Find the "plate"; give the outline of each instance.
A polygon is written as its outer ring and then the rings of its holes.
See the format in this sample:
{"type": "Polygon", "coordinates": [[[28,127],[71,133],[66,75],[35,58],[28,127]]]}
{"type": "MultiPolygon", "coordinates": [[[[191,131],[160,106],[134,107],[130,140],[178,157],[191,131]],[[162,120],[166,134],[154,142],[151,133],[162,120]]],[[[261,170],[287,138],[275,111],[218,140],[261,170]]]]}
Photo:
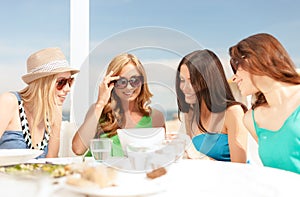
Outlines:
{"type": "Polygon", "coordinates": [[[165,191],[165,188],[154,180],[148,179],[145,174],[134,174],[118,172],[118,178],[116,182],[116,186],[109,187],[105,188],[87,187],[81,187],[75,186],[68,184],[65,182],[63,185],[63,187],[74,192],[84,194],[90,196],[97,196],[102,197],[100,196],[113,197],[125,197],[150,195],[159,193],[165,191]]]}
{"type": "Polygon", "coordinates": [[[62,165],[67,164],[78,163],[82,161],[82,157],[81,156],[79,157],[70,157],[58,158],[60,157],[56,158],[44,158],[32,159],[26,162],[29,163],[44,163],[55,164],[62,165]]]}
{"type": "Polygon", "coordinates": [[[26,162],[31,159],[35,158],[42,154],[43,152],[42,150],[26,149],[0,149],[0,166],[14,165],[26,162]]]}

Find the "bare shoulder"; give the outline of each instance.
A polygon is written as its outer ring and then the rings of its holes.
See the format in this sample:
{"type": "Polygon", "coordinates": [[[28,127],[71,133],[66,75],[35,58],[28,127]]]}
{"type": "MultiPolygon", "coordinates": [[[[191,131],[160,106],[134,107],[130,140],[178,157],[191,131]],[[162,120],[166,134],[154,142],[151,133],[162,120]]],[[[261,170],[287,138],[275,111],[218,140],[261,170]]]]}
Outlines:
{"type": "Polygon", "coordinates": [[[161,111],[154,108],[153,107],[151,114],[151,116],[163,116],[163,113],[161,111]]]}
{"type": "Polygon", "coordinates": [[[234,131],[234,128],[239,127],[243,124],[243,118],[245,114],[243,108],[242,109],[241,105],[235,105],[231,106],[226,109],[225,120],[225,124],[228,129],[228,130],[232,131],[230,130],[234,131]]]}
{"type": "Polygon", "coordinates": [[[244,111],[241,105],[233,105],[229,107],[226,109],[226,115],[231,116],[244,116],[244,111]]]}
{"type": "Polygon", "coordinates": [[[162,112],[156,109],[152,109],[152,111],[151,115],[153,123],[153,127],[164,127],[165,125],[165,118],[162,112]]]}
{"type": "Polygon", "coordinates": [[[5,128],[13,118],[14,116],[17,117],[16,114],[18,113],[19,109],[18,104],[18,100],[16,96],[12,93],[7,92],[0,95],[0,112],[1,122],[0,124],[3,124],[0,126],[6,125],[5,128]]]}
{"type": "Polygon", "coordinates": [[[11,106],[17,106],[18,102],[17,97],[13,94],[9,92],[5,92],[7,93],[0,94],[0,105],[8,107],[11,106]]]}

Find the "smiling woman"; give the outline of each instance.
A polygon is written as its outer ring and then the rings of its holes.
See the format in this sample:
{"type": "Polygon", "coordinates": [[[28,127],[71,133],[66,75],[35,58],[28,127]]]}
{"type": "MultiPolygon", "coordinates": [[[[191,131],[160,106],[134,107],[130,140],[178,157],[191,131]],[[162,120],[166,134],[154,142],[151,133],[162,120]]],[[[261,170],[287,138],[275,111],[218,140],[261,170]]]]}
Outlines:
{"type": "Polygon", "coordinates": [[[62,105],[69,91],[73,81],[72,75],[80,71],[70,68],[65,56],[59,48],[46,48],[35,53],[30,56],[27,61],[27,69],[28,73],[22,77],[23,81],[28,84],[24,89],[14,92],[8,92],[0,95],[0,149],[36,149],[43,150],[43,154],[39,157],[57,157],[59,148],[60,138],[60,129],[62,113],[62,105]]]}
{"type": "Polygon", "coordinates": [[[235,100],[225,76],[222,64],[216,54],[209,50],[205,49],[191,52],[182,58],[177,69],[176,86],[177,99],[179,111],[184,114],[184,119],[187,132],[192,139],[193,144],[198,151],[216,160],[246,163],[247,159],[247,131],[243,124],[242,120],[244,113],[247,109],[245,105],[235,100]]]}
{"type": "Polygon", "coordinates": [[[244,96],[251,95],[255,95],[252,107],[245,115],[244,120],[245,125],[253,137],[258,143],[258,152],[264,166],[272,167],[290,171],[300,174],[300,93],[300,77],[295,68],[295,65],[284,46],[273,35],[265,33],[255,34],[243,39],[233,46],[229,48],[229,53],[232,59],[231,63],[235,73],[233,79],[244,96]]]}
{"type": "Polygon", "coordinates": [[[129,54],[120,54],[111,61],[107,69],[106,74],[102,82],[99,86],[98,98],[95,104],[93,104],[87,114],[84,122],[76,133],[73,139],[72,146],[74,152],[79,155],[84,153],[87,149],[92,138],[111,138],[113,142],[112,147],[112,156],[123,156],[123,152],[117,132],[117,129],[124,128],[138,128],[161,127],[165,127],[165,123],[163,113],[149,106],[150,100],[152,96],[147,83],[147,78],[145,70],[143,66],[136,56],[129,54]]]}

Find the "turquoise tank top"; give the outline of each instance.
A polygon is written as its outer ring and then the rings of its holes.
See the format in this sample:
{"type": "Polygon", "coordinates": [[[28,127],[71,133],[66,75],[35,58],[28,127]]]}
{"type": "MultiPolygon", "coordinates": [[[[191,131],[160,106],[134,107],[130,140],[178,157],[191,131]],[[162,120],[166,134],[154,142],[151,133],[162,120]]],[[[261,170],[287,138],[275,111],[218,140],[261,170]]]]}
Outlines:
{"type": "Polygon", "coordinates": [[[228,140],[228,136],[227,134],[217,133],[204,133],[206,134],[202,134],[192,137],[192,141],[196,149],[200,152],[216,160],[221,161],[231,161],[228,140]]]}
{"type": "Polygon", "coordinates": [[[264,166],[268,166],[270,167],[277,168],[294,172],[300,174],[300,106],[298,106],[294,112],[286,119],[284,123],[279,130],[275,131],[270,130],[259,127],[256,122],[254,116],[254,109],[252,112],[252,116],[256,133],[258,137],[258,150],[260,158],[264,166]]]}
{"type": "MultiPolygon", "coordinates": [[[[110,138],[112,141],[112,156],[116,156],[120,157],[124,156],[123,149],[122,149],[120,141],[118,135],[115,135],[110,138]]],[[[140,121],[139,121],[135,127],[136,128],[149,128],[153,127],[152,124],[152,117],[148,116],[143,116],[140,121]]],[[[107,134],[103,133],[100,138],[107,138],[107,134]]]]}

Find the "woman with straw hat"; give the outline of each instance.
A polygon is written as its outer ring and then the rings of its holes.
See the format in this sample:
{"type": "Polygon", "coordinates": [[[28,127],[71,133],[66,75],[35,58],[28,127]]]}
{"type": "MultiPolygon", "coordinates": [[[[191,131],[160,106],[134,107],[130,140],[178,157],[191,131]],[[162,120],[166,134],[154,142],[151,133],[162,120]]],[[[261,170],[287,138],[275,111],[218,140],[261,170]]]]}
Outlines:
{"type": "Polygon", "coordinates": [[[23,81],[28,85],[19,92],[8,92],[0,95],[0,149],[36,149],[43,150],[43,154],[39,157],[57,157],[58,155],[60,140],[60,129],[62,118],[62,105],[74,81],[73,75],[80,71],[70,67],[62,51],[58,48],[47,48],[36,52],[27,59],[27,74],[22,77],[23,81]]]}

